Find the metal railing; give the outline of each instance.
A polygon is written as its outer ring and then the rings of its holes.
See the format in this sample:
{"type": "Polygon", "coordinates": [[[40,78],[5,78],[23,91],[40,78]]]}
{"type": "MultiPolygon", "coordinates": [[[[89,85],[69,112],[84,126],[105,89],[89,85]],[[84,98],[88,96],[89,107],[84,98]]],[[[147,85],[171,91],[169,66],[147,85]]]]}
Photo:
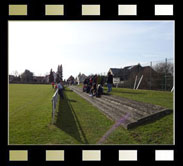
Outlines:
{"type": "Polygon", "coordinates": [[[54,124],[55,116],[56,108],[58,97],[58,88],[52,97],[52,124],[54,124]]]}

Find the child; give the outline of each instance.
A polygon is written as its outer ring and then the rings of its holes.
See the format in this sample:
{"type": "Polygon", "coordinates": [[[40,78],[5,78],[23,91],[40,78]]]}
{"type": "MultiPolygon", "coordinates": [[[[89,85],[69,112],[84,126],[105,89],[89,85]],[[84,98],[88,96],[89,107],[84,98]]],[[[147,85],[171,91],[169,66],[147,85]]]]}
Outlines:
{"type": "Polygon", "coordinates": [[[52,82],[52,87],[54,90],[54,82],[52,82]]]}

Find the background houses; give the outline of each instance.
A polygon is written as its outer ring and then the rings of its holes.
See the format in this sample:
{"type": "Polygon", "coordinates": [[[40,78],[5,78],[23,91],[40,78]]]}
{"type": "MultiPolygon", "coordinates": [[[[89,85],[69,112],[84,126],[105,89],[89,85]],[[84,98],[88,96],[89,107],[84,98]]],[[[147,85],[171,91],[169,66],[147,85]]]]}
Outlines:
{"type": "Polygon", "coordinates": [[[72,75],[67,79],[67,83],[70,85],[71,85],[75,84],[75,80],[73,76],[72,75]]]}
{"type": "Polygon", "coordinates": [[[44,80],[45,82],[45,77],[43,76],[33,76],[33,82],[36,83],[40,84],[45,83],[44,80]]]}
{"type": "Polygon", "coordinates": [[[113,76],[113,84],[116,86],[129,88],[133,88],[134,87],[134,83],[137,76],[137,82],[139,81],[141,76],[143,75],[143,78],[141,83],[140,86],[143,89],[155,89],[159,87],[157,87],[157,83],[156,81],[159,77],[159,73],[155,71],[152,67],[148,66],[144,66],[144,67],[139,64],[135,65],[129,66],[127,66],[123,68],[110,68],[109,71],[113,76]]]}

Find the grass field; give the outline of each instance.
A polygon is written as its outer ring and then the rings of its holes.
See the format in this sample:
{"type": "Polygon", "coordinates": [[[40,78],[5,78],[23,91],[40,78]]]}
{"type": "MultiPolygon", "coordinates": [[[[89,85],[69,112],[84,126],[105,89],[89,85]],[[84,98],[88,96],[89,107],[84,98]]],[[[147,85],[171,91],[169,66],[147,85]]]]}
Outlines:
{"type": "MultiPolygon", "coordinates": [[[[168,108],[173,109],[173,93],[168,91],[164,91],[146,90],[137,90],[125,88],[113,88],[111,94],[127,98],[138,101],[142,102],[149,103],[162,106],[168,108]]],[[[105,91],[107,91],[107,88],[104,88],[105,91]]]]}
{"type": "Polygon", "coordinates": [[[106,118],[98,109],[94,107],[86,101],[70,90],[66,89],[64,96],[66,98],[58,103],[58,110],[56,124],[54,125],[51,124],[51,98],[54,92],[49,85],[17,85],[11,84],[9,90],[10,94],[9,109],[9,143],[12,144],[89,144],[95,144],[100,137],[109,129],[113,122],[106,118]]]}
{"type": "MultiPolygon", "coordinates": [[[[9,91],[9,144],[96,144],[99,139],[107,132],[114,123],[104,115],[96,108],[75,93],[66,88],[64,95],[64,100],[59,101],[57,106],[58,108],[55,125],[51,125],[51,98],[54,92],[49,85],[36,85],[10,84],[9,91]]],[[[159,120],[143,125],[131,130],[126,130],[122,127],[118,127],[105,141],[104,144],[173,144],[173,113],[159,120]]],[[[173,108],[173,97],[171,92],[164,92],[152,91],[124,89],[113,88],[112,94],[133,99],[134,100],[160,105],[169,108],[173,108]]]]}

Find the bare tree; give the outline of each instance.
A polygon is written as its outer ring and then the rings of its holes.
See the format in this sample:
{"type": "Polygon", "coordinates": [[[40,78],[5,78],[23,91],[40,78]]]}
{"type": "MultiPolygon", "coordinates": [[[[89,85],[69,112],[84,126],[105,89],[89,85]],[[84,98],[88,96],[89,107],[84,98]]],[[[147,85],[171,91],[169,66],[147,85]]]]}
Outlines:
{"type": "Polygon", "coordinates": [[[161,84],[161,89],[168,90],[170,90],[173,86],[173,63],[167,63],[167,61],[163,63],[159,63],[154,66],[154,70],[158,73],[159,73],[159,84],[161,84]]]}
{"type": "Polygon", "coordinates": [[[162,74],[165,73],[173,75],[173,63],[169,63],[163,62],[164,63],[159,63],[154,66],[154,70],[157,72],[162,74]]]}
{"type": "Polygon", "coordinates": [[[19,75],[18,71],[16,70],[11,73],[16,77],[20,76],[19,75]]]}

